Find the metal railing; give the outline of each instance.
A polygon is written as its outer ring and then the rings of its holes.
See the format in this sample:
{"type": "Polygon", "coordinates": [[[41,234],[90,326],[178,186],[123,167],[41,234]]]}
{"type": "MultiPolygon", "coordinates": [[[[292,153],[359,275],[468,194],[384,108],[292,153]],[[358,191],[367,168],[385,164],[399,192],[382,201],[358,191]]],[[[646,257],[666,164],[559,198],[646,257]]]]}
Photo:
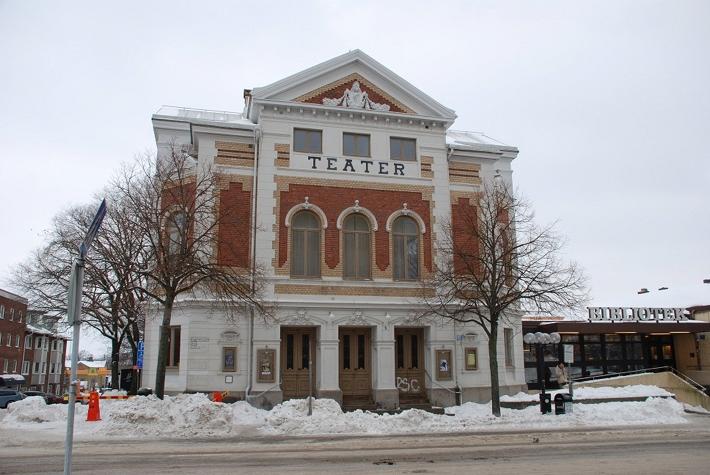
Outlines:
{"type": "Polygon", "coordinates": [[[446,390],[451,393],[456,395],[460,395],[462,391],[458,388],[455,390],[444,386],[440,384],[433,380],[433,379],[426,369],[424,369],[424,372],[427,377],[432,384],[437,386],[442,389],[446,390]]]}
{"type": "Polygon", "coordinates": [[[270,387],[263,391],[255,395],[245,394],[245,401],[250,404],[252,404],[252,400],[256,399],[273,390],[273,389],[281,387],[283,384],[283,373],[282,370],[279,374],[279,382],[270,387]]]}
{"type": "Polygon", "coordinates": [[[659,366],[661,367],[646,368],[642,369],[611,373],[579,378],[570,378],[570,382],[579,383],[607,379],[620,376],[624,376],[648,373],[658,373],[667,371],[673,373],[695,389],[706,395],[710,395],[707,388],[671,366],[659,366]]]}

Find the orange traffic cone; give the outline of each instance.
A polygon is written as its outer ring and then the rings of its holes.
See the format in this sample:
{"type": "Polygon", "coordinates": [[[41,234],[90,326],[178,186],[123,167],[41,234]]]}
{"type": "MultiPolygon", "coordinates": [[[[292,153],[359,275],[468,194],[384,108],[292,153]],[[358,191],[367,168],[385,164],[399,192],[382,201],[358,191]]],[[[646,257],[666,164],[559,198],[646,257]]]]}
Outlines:
{"type": "Polygon", "coordinates": [[[89,396],[89,406],[87,416],[87,421],[97,421],[101,420],[100,413],[100,408],[99,403],[100,399],[99,394],[96,390],[92,390],[89,396]]]}
{"type": "Polygon", "coordinates": [[[213,392],[213,401],[216,402],[223,402],[222,393],[218,391],[214,391],[216,392],[213,392]]]}

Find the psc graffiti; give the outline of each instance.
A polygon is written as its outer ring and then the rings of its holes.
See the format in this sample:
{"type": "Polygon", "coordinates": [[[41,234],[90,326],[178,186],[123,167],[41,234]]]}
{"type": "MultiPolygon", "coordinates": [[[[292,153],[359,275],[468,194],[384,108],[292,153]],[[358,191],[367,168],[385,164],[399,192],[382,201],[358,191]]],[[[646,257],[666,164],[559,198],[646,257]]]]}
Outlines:
{"type": "Polygon", "coordinates": [[[407,393],[410,392],[420,392],[421,388],[417,379],[413,378],[409,379],[409,378],[396,377],[396,384],[399,391],[407,393]]]}

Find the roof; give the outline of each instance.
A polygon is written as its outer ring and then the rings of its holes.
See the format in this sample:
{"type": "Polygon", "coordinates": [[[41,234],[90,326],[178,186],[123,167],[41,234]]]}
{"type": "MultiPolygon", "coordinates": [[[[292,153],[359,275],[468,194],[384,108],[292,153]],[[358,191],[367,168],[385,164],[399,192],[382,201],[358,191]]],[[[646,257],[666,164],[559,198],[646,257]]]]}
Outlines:
{"type": "Polygon", "coordinates": [[[452,130],[448,130],[446,134],[446,141],[448,146],[457,150],[496,150],[519,151],[516,147],[510,146],[490,137],[482,132],[452,130]]]}
{"type": "Polygon", "coordinates": [[[0,289],[0,296],[12,300],[22,303],[26,305],[28,304],[28,300],[27,299],[23,297],[3,289],[0,289]]]}
{"type": "MultiPolygon", "coordinates": [[[[105,360],[99,360],[91,361],[85,360],[81,360],[77,363],[91,368],[105,368],[106,366],[107,361],[105,360]]],[[[71,360],[66,360],[65,363],[65,367],[67,368],[71,368],[71,360]]]]}
{"type": "Polygon", "coordinates": [[[164,105],[152,116],[153,120],[162,120],[184,122],[201,125],[209,125],[234,128],[244,128],[253,129],[256,125],[244,117],[243,114],[237,112],[221,111],[171,106],[164,105]]]}
{"type": "Polygon", "coordinates": [[[687,320],[671,322],[656,321],[648,322],[604,322],[572,321],[563,321],[534,322],[528,321],[523,323],[527,331],[533,327],[540,331],[548,333],[552,332],[569,333],[593,334],[627,332],[642,333],[689,333],[710,332],[710,322],[704,322],[692,320],[687,320]]]}

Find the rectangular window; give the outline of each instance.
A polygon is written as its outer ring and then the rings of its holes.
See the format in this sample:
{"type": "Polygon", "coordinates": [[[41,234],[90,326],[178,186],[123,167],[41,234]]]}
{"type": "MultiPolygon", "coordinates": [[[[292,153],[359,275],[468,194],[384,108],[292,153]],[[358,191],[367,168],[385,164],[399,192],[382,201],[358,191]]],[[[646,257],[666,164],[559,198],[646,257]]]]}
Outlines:
{"type": "Polygon", "coordinates": [[[29,374],[30,370],[30,362],[28,361],[24,361],[23,363],[22,374],[25,375],[29,374]]]}
{"type": "Polygon", "coordinates": [[[295,152],[311,153],[322,154],[322,131],[318,130],[302,129],[294,129],[294,146],[293,148],[295,152]]]}
{"type": "Polygon", "coordinates": [[[0,305],[0,319],[4,319],[5,309],[4,305],[0,305]]]}
{"type": "Polygon", "coordinates": [[[418,363],[418,351],[419,353],[418,344],[418,340],[417,335],[411,335],[411,369],[418,369],[419,364],[418,363]]]}
{"type": "Polygon", "coordinates": [[[513,329],[509,328],[504,328],[504,336],[505,358],[505,365],[508,367],[514,367],[514,344],[513,329]]]}
{"type": "Polygon", "coordinates": [[[350,369],[350,335],[343,335],[343,369],[350,369]]]}
{"type": "Polygon", "coordinates": [[[12,373],[17,373],[17,360],[13,360],[12,373]]]}
{"type": "Polygon", "coordinates": [[[366,157],[370,157],[370,136],[365,134],[343,133],[343,154],[349,156],[366,157]]]}
{"type": "Polygon", "coordinates": [[[416,161],[416,139],[392,137],[390,139],[390,159],[395,160],[412,161],[416,161]]]}
{"type": "Polygon", "coordinates": [[[58,340],[54,340],[52,343],[52,349],[53,351],[57,351],[58,347],[58,340]]]}
{"type": "Polygon", "coordinates": [[[223,347],[223,365],[222,372],[236,372],[236,347],[223,347]]]}
{"type": "Polygon", "coordinates": [[[286,369],[294,369],[294,335],[289,333],[286,338],[286,369]]]}
{"type": "Polygon", "coordinates": [[[310,335],[306,334],[302,334],[302,346],[301,350],[302,354],[302,364],[301,369],[308,369],[310,364],[310,335]]]}
{"type": "Polygon", "coordinates": [[[3,373],[7,373],[8,371],[9,360],[5,359],[3,363],[3,373]]]}
{"type": "Polygon", "coordinates": [[[26,349],[31,349],[31,335],[26,335],[24,345],[26,349]]]}
{"type": "Polygon", "coordinates": [[[357,369],[365,369],[365,335],[361,334],[357,336],[357,369]]]}
{"type": "Polygon", "coordinates": [[[181,326],[172,326],[169,328],[168,347],[169,351],[168,358],[167,367],[175,368],[179,367],[180,357],[180,348],[181,326]]]}
{"type": "Polygon", "coordinates": [[[20,337],[21,336],[17,335],[15,337],[15,347],[20,347],[20,337]]]}
{"type": "Polygon", "coordinates": [[[44,374],[45,374],[47,369],[47,365],[46,362],[42,362],[41,365],[41,373],[44,374]]]}
{"type": "Polygon", "coordinates": [[[10,310],[9,315],[9,319],[10,321],[14,321],[14,311],[15,309],[11,307],[10,310]]]}
{"type": "Polygon", "coordinates": [[[34,374],[39,373],[40,365],[40,363],[39,362],[35,362],[34,367],[34,374]]]}
{"type": "Polygon", "coordinates": [[[404,368],[404,335],[397,335],[396,340],[397,367],[398,368],[404,368]]]}
{"type": "Polygon", "coordinates": [[[6,346],[10,347],[12,343],[12,335],[8,333],[6,336],[6,346]]]}
{"type": "Polygon", "coordinates": [[[469,371],[477,370],[477,348],[465,348],[465,369],[469,371]]]}
{"type": "Polygon", "coordinates": [[[23,315],[22,311],[18,311],[18,322],[22,323],[23,315]]]}

